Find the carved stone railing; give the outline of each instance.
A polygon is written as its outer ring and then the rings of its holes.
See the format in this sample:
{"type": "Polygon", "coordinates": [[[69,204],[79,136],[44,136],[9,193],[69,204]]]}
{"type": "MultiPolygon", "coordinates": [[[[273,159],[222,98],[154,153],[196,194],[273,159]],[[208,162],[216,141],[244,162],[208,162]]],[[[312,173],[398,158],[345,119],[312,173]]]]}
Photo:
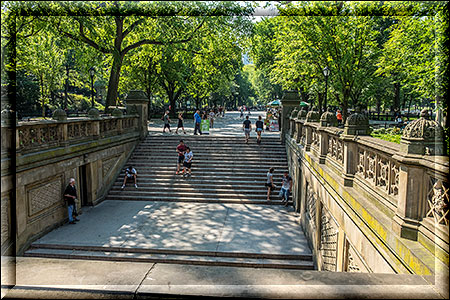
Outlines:
{"type": "MultiPolygon", "coordinates": [[[[439,155],[440,132],[439,128],[432,127],[437,136],[435,145],[429,134],[425,134],[424,151],[420,146],[417,135],[402,137],[402,143],[398,144],[371,137],[367,135],[368,124],[364,119],[362,113],[349,116],[351,122],[343,129],[328,125],[323,119],[321,123],[290,117],[290,127],[287,132],[292,142],[298,145],[312,157],[316,157],[318,163],[330,167],[330,171],[343,178],[344,185],[356,188],[372,199],[381,204],[382,211],[391,211],[390,216],[395,215],[394,219],[399,226],[398,233],[403,237],[411,239],[417,239],[417,233],[420,226],[443,226],[442,233],[448,232],[449,220],[449,184],[446,178],[448,173],[448,157],[439,155]]],[[[422,119],[418,119],[418,124],[428,124],[422,119]]],[[[432,126],[437,126],[431,121],[427,121],[432,126]]]]}
{"type": "Polygon", "coordinates": [[[138,116],[134,115],[128,115],[120,117],[107,117],[95,119],[86,118],[70,119],[62,121],[50,120],[31,122],[19,122],[16,127],[16,152],[23,153],[57,147],[66,146],[73,143],[77,143],[89,140],[96,139],[107,136],[116,135],[126,132],[138,130],[137,124],[138,116]]]}

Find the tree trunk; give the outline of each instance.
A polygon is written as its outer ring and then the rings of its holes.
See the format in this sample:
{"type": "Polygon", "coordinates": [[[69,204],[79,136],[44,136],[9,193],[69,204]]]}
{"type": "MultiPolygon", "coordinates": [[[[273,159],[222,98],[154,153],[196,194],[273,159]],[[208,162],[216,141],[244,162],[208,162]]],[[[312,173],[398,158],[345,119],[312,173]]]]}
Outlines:
{"type": "Polygon", "coordinates": [[[120,76],[120,72],[123,60],[121,56],[117,54],[118,55],[114,55],[114,57],[113,66],[112,66],[109,80],[108,87],[106,102],[105,107],[105,112],[108,112],[113,109],[109,107],[115,106],[116,104],[118,93],[118,88],[120,76]]]}
{"type": "Polygon", "coordinates": [[[394,84],[394,97],[393,112],[399,111],[400,101],[400,82],[399,84],[398,82],[394,84]]]}
{"type": "Polygon", "coordinates": [[[412,99],[412,95],[410,95],[408,107],[407,115],[407,119],[409,122],[409,117],[411,105],[412,99]]]}

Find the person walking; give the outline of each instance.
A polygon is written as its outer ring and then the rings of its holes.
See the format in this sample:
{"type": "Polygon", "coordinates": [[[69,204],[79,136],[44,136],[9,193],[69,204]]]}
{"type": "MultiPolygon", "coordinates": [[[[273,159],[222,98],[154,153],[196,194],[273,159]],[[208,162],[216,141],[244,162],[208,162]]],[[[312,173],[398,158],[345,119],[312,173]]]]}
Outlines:
{"type": "Polygon", "coordinates": [[[250,137],[251,127],[252,129],[251,122],[249,119],[249,117],[247,114],[246,119],[243,123],[243,130],[245,134],[245,141],[248,145],[248,141],[250,137]]]}
{"type": "Polygon", "coordinates": [[[337,110],[336,117],[337,117],[338,125],[339,127],[342,123],[342,119],[343,120],[342,114],[340,110],[337,110]]]}
{"type": "Polygon", "coordinates": [[[129,179],[134,179],[134,184],[135,188],[138,188],[137,183],[137,172],[135,168],[131,165],[125,170],[125,175],[121,189],[124,189],[127,181],[129,179]]]}
{"type": "Polygon", "coordinates": [[[75,180],[74,178],[70,178],[69,183],[64,192],[64,199],[67,203],[68,207],[68,210],[69,224],[75,224],[76,221],[80,221],[76,217],[75,212],[76,210],[75,205],[75,201],[77,198],[77,194],[75,186],[75,180]]]}
{"type": "Polygon", "coordinates": [[[240,110],[240,118],[243,119],[244,113],[243,107],[241,105],[240,110]]]}
{"type": "Polygon", "coordinates": [[[264,123],[261,116],[259,116],[258,119],[255,124],[256,126],[257,139],[257,143],[260,144],[261,142],[261,135],[264,130],[264,123]]]}
{"type": "Polygon", "coordinates": [[[271,167],[268,172],[267,175],[267,180],[265,184],[265,186],[268,188],[267,193],[267,201],[270,201],[270,197],[271,191],[273,191],[276,187],[276,186],[273,182],[273,177],[274,169],[275,168],[271,167]]]}
{"type": "Polygon", "coordinates": [[[178,115],[178,122],[176,132],[177,135],[178,133],[179,128],[183,128],[182,129],[185,135],[186,133],[186,132],[184,128],[183,121],[184,120],[183,117],[183,112],[180,112],[178,115]]]}
{"type": "Polygon", "coordinates": [[[196,110],[196,113],[194,115],[194,135],[197,135],[197,130],[200,134],[201,135],[202,133],[200,127],[201,122],[200,111],[198,110],[196,110]]]}
{"type": "Polygon", "coordinates": [[[210,128],[213,128],[214,126],[214,122],[215,114],[213,110],[211,110],[209,114],[210,126],[210,128]]]}
{"type": "Polygon", "coordinates": [[[288,204],[289,196],[290,196],[292,188],[292,179],[288,172],[286,171],[283,176],[282,179],[282,183],[281,188],[279,194],[279,196],[282,200],[282,204],[283,202],[286,207],[288,204]]]}
{"type": "Polygon", "coordinates": [[[184,166],[183,171],[183,177],[186,176],[191,176],[191,168],[193,156],[193,154],[189,147],[186,147],[186,150],[184,155],[184,159],[183,166],[184,166]],[[186,171],[187,169],[187,173],[186,171]]]}
{"type": "Polygon", "coordinates": [[[182,166],[184,160],[186,148],[186,146],[183,141],[184,140],[180,140],[179,144],[176,148],[176,152],[178,153],[178,157],[177,168],[176,174],[178,175],[180,171],[180,167],[182,166]]]}
{"type": "Polygon", "coordinates": [[[164,124],[163,133],[165,133],[165,129],[168,128],[168,129],[171,134],[170,123],[169,111],[167,110],[165,113],[165,115],[163,117],[164,124]]]}

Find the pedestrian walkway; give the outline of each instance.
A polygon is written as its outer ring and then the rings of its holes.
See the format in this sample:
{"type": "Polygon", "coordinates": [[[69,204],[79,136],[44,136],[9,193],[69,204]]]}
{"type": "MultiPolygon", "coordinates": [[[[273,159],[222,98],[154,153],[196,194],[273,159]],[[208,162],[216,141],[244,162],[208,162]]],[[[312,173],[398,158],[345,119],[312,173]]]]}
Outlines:
{"type": "MultiPolygon", "coordinates": [[[[244,133],[242,129],[242,122],[246,119],[240,119],[240,112],[236,111],[227,111],[224,117],[216,117],[214,123],[214,128],[210,129],[210,135],[217,136],[231,136],[238,137],[242,136],[244,139],[244,133]]],[[[176,135],[175,131],[177,127],[177,119],[171,120],[171,127],[172,133],[168,133],[167,128],[164,134],[162,132],[164,126],[164,122],[159,119],[151,119],[149,122],[149,131],[151,134],[162,135],[173,135],[182,137],[182,136],[193,135],[194,131],[194,121],[191,119],[184,119],[184,126],[186,130],[186,135],[180,129],[176,135]]],[[[264,121],[266,113],[262,111],[251,112],[250,119],[253,128],[250,136],[256,138],[255,123],[259,115],[261,115],[264,121]]],[[[263,138],[267,137],[280,138],[280,132],[274,132],[266,131],[262,134],[263,138]]],[[[245,117],[248,114],[244,114],[245,117]]]]}

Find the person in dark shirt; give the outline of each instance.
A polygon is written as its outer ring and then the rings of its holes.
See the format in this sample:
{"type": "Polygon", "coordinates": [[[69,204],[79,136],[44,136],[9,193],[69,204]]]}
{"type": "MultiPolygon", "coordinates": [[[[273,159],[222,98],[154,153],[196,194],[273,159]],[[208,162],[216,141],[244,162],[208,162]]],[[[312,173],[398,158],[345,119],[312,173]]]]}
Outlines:
{"type": "Polygon", "coordinates": [[[263,126],[264,128],[264,123],[263,123],[261,115],[260,117],[259,115],[258,119],[255,124],[256,126],[257,139],[257,143],[260,144],[261,142],[261,133],[264,131],[263,126]]]}
{"type": "Polygon", "coordinates": [[[250,138],[251,126],[251,120],[250,122],[249,117],[247,114],[246,119],[243,123],[243,128],[245,135],[245,141],[248,145],[249,136],[250,138]]]}
{"type": "Polygon", "coordinates": [[[77,194],[75,186],[75,180],[76,179],[72,178],[69,180],[69,184],[66,188],[64,192],[64,200],[67,201],[68,206],[68,210],[69,224],[75,224],[75,221],[80,221],[74,216],[75,208],[75,201],[77,198],[77,194]]]}
{"type": "Polygon", "coordinates": [[[179,174],[181,165],[183,164],[184,159],[185,155],[186,147],[183,141],[184,140],[180,140],[179,144],[176,148],[176,152],[178,153],[178,158],[177,169],[176,174],[179,174]]]}

